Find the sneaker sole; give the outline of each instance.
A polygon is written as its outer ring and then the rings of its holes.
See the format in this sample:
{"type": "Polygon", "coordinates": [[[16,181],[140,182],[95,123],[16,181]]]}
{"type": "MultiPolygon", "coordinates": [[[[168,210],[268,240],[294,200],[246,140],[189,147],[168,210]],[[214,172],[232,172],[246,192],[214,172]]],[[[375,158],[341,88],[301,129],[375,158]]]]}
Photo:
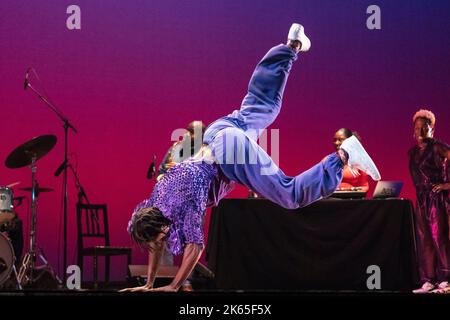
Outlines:
{"type": "Polygon", "coordinates": [[[310,39],[305,35],[307,34],[302,34],[300,37],[300,41],[302,44],[302,46],[300,50],[301,52],[305,52],[309,51],[310,47],[311,47],[311,43],[310,39]]]}
{"type": "Polygon", "coordinates": [[[366,166],[372,173],[367,172],[372,178],[373,180],[377,181],[381,180],[381,176],[374,162],[364,148],[361,143],[357,140],[356,139],[357,144],[355,146],[357,150],[358,153],[362,154],[364,159],[366,160],[364,164],[366,165],[366,166]]]}

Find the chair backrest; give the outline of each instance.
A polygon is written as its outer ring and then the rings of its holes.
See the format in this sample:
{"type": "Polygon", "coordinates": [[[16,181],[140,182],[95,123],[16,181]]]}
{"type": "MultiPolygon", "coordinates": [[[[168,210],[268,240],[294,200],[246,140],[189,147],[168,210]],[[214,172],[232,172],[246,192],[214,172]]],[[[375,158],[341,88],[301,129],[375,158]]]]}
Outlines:
{"type": "Polygon", "coordinates": [[[107,208],[106,204],[87,204],[77,203],[77,218],[78,240],[78,249],[83,249],[83,238],[103,238],[105,247],[110,245],[107,212],[107,208]]]}

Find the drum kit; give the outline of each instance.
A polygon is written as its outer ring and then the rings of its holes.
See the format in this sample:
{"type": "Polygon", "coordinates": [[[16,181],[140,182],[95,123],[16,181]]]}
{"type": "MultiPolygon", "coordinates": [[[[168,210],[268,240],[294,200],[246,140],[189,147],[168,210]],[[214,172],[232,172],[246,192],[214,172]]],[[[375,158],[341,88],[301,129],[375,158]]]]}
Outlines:
{"type": "MultiPolygon", "coordinates": [[[[54,190],[47,188],[40,188],[36,177],[37,167],[37,161],[43,157],[52,150],[56,143],[57,139],[55,135],[43,135],[34,138],[21,145],[11,152],[7,158],[5,163],[6,167],[13,169],[27,167],[31,169],[31,179],[32,183],[31,187],[19,189],[31,192],[31,204],[29,249],[23,258],[18,273],[15,266],[16,258],[10,240],[4,235],[0,233],[0,288],[13,276],[18,289],[34,285],[42,273],[40,270],[45,270],[50,273],[59,283],[61,282],[57,277],[38,245],[36,241],[37,223],[37,201],[38,197],[41,192],[48,192],[54,190]],[[39,258],[44,265],[37,267],[36,265],[39,258]]],[[[13,190],[11,186],[0,187],[0,222],[2,215],[11,215],[14,211],[14,203],[13,190]]]]}

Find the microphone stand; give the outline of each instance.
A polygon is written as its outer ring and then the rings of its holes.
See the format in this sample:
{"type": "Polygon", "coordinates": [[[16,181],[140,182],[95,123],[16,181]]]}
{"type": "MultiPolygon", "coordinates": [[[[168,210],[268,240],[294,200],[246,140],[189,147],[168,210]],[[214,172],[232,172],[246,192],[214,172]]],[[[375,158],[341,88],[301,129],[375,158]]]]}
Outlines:
{"type": "MultiPolygon", "coordinates": [[[[77,129],[73,126],[70,122],[57,108],[52,102],[32,86],[30,82],[26,78],[24,89],[30,88],[38,97],[42,102],[46,105],[59,117],[63,123],[64,133],[64,162],[67,163],[68,161],[68,129],[70,128],[74,133],[78,133],[77,129]]],[[[64,230],[63,259],[63,283],[67,282],[66,281],[67,255],[67,206],[68,202],[67,171],[67,166],[65,166],[64,171],[63,182],[64,190],[63,211],[64,221],[63,225],[64,230]]]]}
{"type": "Polygon", "coordinates": [[[71,170],[73,174],[75,181],[75,185],[78,190],[78,203],[82,203],[83,197],[88,205],[90,203],[86,194],[80,182],[77,174],[72,165],[69,164],[68,166],[71,170]]]}

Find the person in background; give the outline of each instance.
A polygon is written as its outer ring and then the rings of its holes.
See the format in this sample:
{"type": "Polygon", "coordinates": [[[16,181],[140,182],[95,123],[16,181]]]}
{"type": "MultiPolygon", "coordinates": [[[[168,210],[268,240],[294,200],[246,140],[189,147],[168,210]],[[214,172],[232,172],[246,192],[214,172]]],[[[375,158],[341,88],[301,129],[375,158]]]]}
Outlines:
{"type": "Polygon", "coordinates": [[[435,116],[431,111],[422,109],[415,113],[413,117],[414,129],[414,137],[417,143],[408,151],[410,173],[416,190],[415,226],[417,246],[419,274],[422,287],[412,291],[416,293],[436,292],[441,293],[450,292],[449,282],[450,278],[450,199],[449,195],[450,185],[450,149],[449,145],[434,138],[435,116]]]}
{"type": "MultiPolygon", "coordinates": [[[[368,175],[364,172],[360,170],[356,170],[346,165],[343,170],[343,177],[342,181],[337,190],[342,191],[358,191],[367,192],[369,189],[368,175]]],[[[360,142],[361,139],[357,132],[351,130],[346,128],[340,128],[335,134],[333,140],[333,144],[336,150],[340,150],[339,149],[341,145],[344,140],[354,135],[360,142]]]]}
{"type": "Polygon", "coordinates": [[[176,142],[170,147],[162,161],[158,169],[157,181],[161,180],[166,173],[168,169],[190,157],[195,155],[200,149],[202,145],[203,137],[205,130],[205,124],[201,121],[193,121],[189,123],[186,129],[187,131],[182,140],[176,142]]]}

